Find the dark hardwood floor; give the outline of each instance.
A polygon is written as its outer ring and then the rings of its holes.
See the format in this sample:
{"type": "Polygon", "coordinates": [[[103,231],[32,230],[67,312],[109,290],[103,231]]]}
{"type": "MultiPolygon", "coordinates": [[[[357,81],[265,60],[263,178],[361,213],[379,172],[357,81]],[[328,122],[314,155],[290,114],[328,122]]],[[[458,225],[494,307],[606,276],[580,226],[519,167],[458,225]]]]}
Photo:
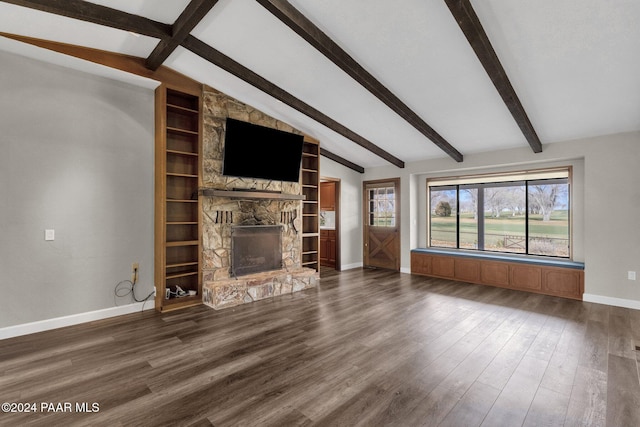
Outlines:
{"type": "Polygon", "coordinates": [[[343,272],[323,271],[319,288],[218,312],[203,306],[161,315],[151,311],[0,341],[0,402],[37,403],[37,413],[0,413],[0,426],[42,425],[143,426],[177,425],[254,426],[325,425],[330,426],[377,425],[408,426],[432,425],[453,426],[636,426],[640,425],[640,386],[638,368],[640,337],[640,311],[384,271],[359,269],[343,272]],[[43,412],[41,405],[48,402],[73,404],[72,412],[43,412]],[[98,411],[77,413],[76,403],[99,404],[98,411]]]}

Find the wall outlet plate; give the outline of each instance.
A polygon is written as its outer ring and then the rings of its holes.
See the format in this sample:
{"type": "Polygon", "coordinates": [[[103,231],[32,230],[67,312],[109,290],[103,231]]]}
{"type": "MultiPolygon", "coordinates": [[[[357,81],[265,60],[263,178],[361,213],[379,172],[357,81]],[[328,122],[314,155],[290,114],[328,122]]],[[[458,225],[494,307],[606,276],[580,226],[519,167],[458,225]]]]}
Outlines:
{"type": "Polygon", "coordinates": [[[45,229],[45,241],[54,241],[55,239],[55,230],[53,229],[45,229]]]}
{"type": "Polygon", "coordinates": [[[139,263],[137,262],[133,262],[135,263],[132,263],[131,277],[131,281],[134,283],[136,283],[138,278],[139,272],[139,263]]]}
{"type": "Polygon", "coordinates": [[[636,272],[634,271],[628,271],[628,280],[636,280],[636,272]]]}

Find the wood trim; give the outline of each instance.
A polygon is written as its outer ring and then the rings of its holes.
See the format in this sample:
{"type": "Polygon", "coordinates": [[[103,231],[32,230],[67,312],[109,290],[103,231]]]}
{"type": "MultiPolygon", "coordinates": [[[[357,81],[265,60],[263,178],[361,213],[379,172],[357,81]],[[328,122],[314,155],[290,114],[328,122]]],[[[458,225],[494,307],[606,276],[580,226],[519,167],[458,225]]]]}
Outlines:
{"type": "Polygon", "coordinates": [[[82,59],[161,82],[169,86],[173,89],[193,94],[200,94],[202,90],[202,84],[182,74],[163,66],[154,71],[147,68],[143,58],[120,54],[91,48],[33,38],[0,32],[1,36],[60,53],[82,59]]]}
{"type": "Polygon", "coordinates": [[[463,155],[457,150],[393,93],[372,75],[367,71],[344,50],[293,6],[285,0],[256,0],[261,5],[330,60],[381,101],[451,157],[458,162],[463,162],[463,155]]]}
{"type": "Polygon", "coordinates": [[[166,171],[166,88],[162,85],[155,89],[155,143],[154,202],[154,281],[156,285],[155,306],[158,310],[162,307],[165,294],[161,292],[162,288],[157,286],[158,282],[164,282],[166,258],[166,252],[163,244],[166,240],[166,210],[164,205],[166,198],[166,184],[164,183],[166,171]]]}
{"type": "Polygon", "coordinates": [[[535,130],[510,81],[486,33],[469,0],[445,0],[452,14],[502,98],[532,149],[536,153],[542,152],[542,145],[535,130]]]}
{"type": "Polygon", "coordinates": [[[192,36],[188,36],[182,46],[188,50],[215,65],[284,103],[348,139],[400,168],[404,168],[404,162],[331,118],[252,71],[212,47],[192,36]]]}
{"type": "Polygon", "coordinates": [[[320,141],[317,139],[310,136],[306,134],[303,134],[303,141],[307,143],[315,144],[316,145],[320,145],[320,141]]]}

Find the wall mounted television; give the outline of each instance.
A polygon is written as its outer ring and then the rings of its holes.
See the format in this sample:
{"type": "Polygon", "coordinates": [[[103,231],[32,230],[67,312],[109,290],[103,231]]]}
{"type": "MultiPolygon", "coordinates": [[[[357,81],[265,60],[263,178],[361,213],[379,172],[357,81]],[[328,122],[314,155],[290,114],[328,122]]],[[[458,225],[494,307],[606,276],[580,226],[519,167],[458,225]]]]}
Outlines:
{"type": "Polygon", "coordinates": [[[293,182],[298,182],[299,178],[303,145],[303,136],[233,119],[227,118],[226,123],[225,140],[223,158],[223,175],[248,178],[255,178],[293,182]]]}

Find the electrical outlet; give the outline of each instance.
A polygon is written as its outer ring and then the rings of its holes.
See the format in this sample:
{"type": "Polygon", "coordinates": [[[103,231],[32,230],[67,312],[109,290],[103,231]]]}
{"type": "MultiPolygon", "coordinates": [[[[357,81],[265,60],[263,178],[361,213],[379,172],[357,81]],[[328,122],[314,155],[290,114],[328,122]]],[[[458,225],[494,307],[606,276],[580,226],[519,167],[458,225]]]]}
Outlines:
{"type": "Polygon", "coordinates": [[[628,280],[636,280],[636,272],[634,271],[628,271],[628,280]]]}
{"type": "Polygon", "coordinates": [[[139,263],[137,262],[133,263],[132,264],[132,272],[131,279],[132,283],[136,283],[138,278],[139,270],[139,263]]]}

